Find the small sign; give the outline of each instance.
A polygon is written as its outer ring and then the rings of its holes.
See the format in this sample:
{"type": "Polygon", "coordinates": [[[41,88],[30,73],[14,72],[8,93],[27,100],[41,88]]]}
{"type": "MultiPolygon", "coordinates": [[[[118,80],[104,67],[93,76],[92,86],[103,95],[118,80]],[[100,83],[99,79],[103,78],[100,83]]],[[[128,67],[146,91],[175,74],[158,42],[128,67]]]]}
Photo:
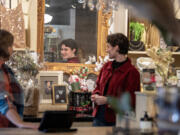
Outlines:
{"type": "Polygon", "coordinates": [[[65,85],[53,85],[53,104],[67,104],[68,100],[67,95],[67,86],[65,85]]]}

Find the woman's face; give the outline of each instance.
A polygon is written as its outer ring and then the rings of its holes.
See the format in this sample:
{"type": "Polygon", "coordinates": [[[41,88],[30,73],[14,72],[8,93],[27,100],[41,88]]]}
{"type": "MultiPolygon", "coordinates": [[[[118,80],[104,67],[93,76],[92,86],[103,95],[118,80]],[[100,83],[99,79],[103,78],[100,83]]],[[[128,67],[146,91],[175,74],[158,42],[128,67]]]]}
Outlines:
{"type": "Polygon", "coordinates": [[[107,45],[106,51],[109,55],[109,58],[112,59],[116,58],[116,57],[118,54],[118,46],[112,47],[114,46],[111,46],[108,42],[107,45]]]}
{"type": "Polygon", "coordinates": [[[8,48],[8,52],[10,56],[13,54],[13,46],[9,46],[8,48]]]}
{"type": "Polygon", "coordinates": [[[13,47],[11,46],[9,46],[7,50],[8,52],[6,53],[10,56],[6,58],[3,59],[6,61],[8,61],[10,57],[13,53],[13,47]]]}
{"type": "Polygon", "coordinates": [[[63,44],[62,44],[60,52],[61,52],[61,55],[63,59],[68,59],[74,57],[75,57],[75,53],[76,49],[71,49],[71,48],[66,46],[63,44]]]}

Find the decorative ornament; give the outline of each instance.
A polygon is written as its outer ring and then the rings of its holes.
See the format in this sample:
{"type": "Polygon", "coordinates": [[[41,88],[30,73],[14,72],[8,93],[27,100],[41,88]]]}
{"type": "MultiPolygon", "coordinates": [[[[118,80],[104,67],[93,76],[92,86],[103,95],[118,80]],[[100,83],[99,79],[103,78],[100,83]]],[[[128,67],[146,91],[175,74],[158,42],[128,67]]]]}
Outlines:
{"type": "Polygon", "coordinates": [[[104,60],[100,55],[99,58],[99,62],[98,60],[95,64],[96,66],[94,70],[97,72],[100,71],[104,64],[108,62],[108,61],[112,61],[114,59],[110,59],[109,56],[110,55],[106,55],[104,58],[104,60]]]}
{"type": "Polygon", "coordinates": [[[165,49],[153,47],[153,48],[147,50],[147,55],[151,57],[153,60],[156,66],[156,70],[158,73],[162,78],[164,83],[162,84],[166,85],[168,82],[169,77],[170,77],[169,75],[171,74],[170,65],[174,62],[174,58],[172,58],[172,52],[170,51],[166,48],[165,49]]]}
{"type": "Polygon", "coordinates": [[[85,63],[86,64],[94,64],[96,61],[96,56],[89,56],[88,62],[87,60],[85,63]]]}
{"type": "Polygon", "coordinates": [[[132,51],[145,51],[145,47],[143,42],[141,41],[130,41],[129,44],[129,50],[132,51]]]}
{"type": "Polygon", "coordinates": [[[99,10],[103,9],[103,12],[108,12],[114,10],[118,10],[119,6],[119,1],[117,0],[78,0],[78,3],[82,4],[83,8],[86,8],[86,4],[88,6],[90,10],[94,10],[95,9],[99,10]]]}
{"type": "Polygon", "coordinates": [[[25,34],[24,17],[22,8],[22,4],[19,4],[15,9],[11,9],[7,10],[4,6],[0,4],[0,28],[8,31],[12,33],[14,37],[14,47],[17,48],[25,48],[26,46],[26,38],[25,34]]]}
{"type": "Polygon", "coordinates": [[[146,57],[141,57],[137,59],[137,66],[140,71],[143,71],[143,69],[154,69],[155,68],[155,64],[152,58],[146,57]]]}

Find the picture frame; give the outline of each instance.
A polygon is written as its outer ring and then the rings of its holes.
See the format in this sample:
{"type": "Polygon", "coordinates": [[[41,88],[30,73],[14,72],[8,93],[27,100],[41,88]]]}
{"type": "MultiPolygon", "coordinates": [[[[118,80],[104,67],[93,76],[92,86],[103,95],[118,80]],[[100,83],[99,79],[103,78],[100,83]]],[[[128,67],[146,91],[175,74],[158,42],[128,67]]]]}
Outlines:
{"type": "Polygon", "coordinates": [[[38,75],[38,84],[40,88],[40,103],[51,103],[52,105],[53,101],[52,103],[53,96],[52,98],[53,89],[53,85],[58,85],[63,84],[63,72],[61,71],[40,71],[40,73],[38,75]]]}
{"type": "Polygon", "coordinates": [[[53,104],[68,104],[68,90],[67,85],[63,85],[65,84],[61,85],[53,85],[53,94],[52,92],[53,96],[52,95],[53,98],[53,104]]]}
{"type": "Polygon", "coordinates": [[[142,88],[143,89],[142,92],[145,92],[150,93],[148,92],[152,93],[155,92],[156,88],[155,77],[155,69],[151,68],[146,68],[148,69],[143,69],[143,70],[141,74],[142,88]]]}

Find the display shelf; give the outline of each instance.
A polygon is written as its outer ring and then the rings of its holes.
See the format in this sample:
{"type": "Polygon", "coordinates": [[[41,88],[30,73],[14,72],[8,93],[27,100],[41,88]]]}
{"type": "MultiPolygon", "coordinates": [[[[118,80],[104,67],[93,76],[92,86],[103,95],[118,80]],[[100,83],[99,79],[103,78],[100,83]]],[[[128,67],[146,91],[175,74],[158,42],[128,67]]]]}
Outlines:
{"type": "MultiPolygon", "coordinates": [[[[137,55],[142,55],[140,54],[145,55],[148,53],[145,51],[130,51],[128,52],[130,55],[134,55],[132,54],[137,55]]],[[[172,52],[172,55],[180,55],[180,52],[172,52]]]]}
{"type": "Polygon", "coordinates": [[[137,55],[142,54],[146,54],[146,51],[130,51],[127,53],[132,54],[139,54],[137,55]]]}
{"type": "MultiPolygon", "coordinates": [[[[140,57],[148,57],[147,52],[145,51],[130,51],[129,50],[128,55],[132,61],[132,64],[135,65],[136,65],[136,60],[140,57]]],[[[180,62],[178,61],[180,58],[180,52],[172,52],[172,56],[175,60],[176,61],[172,64],[176,67],[180,67],[180,62]]]]}
{"type": "Polygon", "coordinates": [[[180,55],[180,52],[174,52],[171,54],[176,55],[180,55]]]}

